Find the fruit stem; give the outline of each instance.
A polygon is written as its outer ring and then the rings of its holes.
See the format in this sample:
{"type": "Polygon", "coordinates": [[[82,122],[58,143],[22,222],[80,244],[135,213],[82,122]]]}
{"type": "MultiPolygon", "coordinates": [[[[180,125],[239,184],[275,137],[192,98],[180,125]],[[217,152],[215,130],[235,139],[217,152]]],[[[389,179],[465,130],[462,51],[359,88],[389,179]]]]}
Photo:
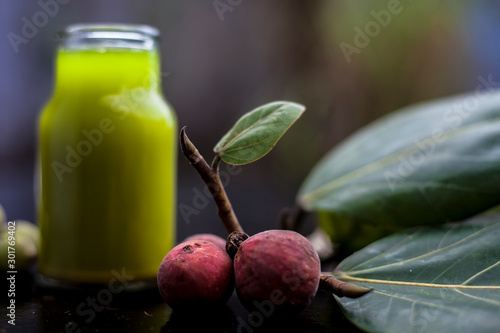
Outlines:
{"type": "Polygon", "coordinates": [[[339,297],[358,298],[368,293],[373,290],[368,288],[363,287],[350,283],[341,281],[336,278],[332,275],[328,274],[321,274],[320,277],[319,288],[333,293],[334,294],[339,297]]]}
{"type": "Polygon", "coordinates": [[[218,166],[220,162],[220,157],[216,156],[211,167],[208,164],[191,141],[188,139],[184,126],[180,132],[180,141],[181,149],[184,155],[199,174],[207,186],[214,200],[218,210],[218,214],[226,229],[229,234],[235,231],[240,232],[244,232],[240,225],[225,191],[218,173],[218,166]]]}
{"type": "Polygon", "coordinates": [[[226,246],[226,251],[231,258],[233,260],[240,246],[245,240],[249,238],[249,237],[246,233],[240,232],[233,232],[227,237],[226,246]]]}

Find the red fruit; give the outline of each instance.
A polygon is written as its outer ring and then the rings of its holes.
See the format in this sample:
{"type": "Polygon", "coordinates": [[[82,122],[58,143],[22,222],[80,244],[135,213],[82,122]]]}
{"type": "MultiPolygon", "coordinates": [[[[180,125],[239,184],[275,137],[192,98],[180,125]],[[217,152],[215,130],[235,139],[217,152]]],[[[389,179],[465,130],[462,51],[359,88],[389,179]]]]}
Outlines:
{"type": "Polygon", "coordinates": [[[248,310],[265,308],[268,313],[274,312],[292,314],[300,312],[310,304],[317,291],[320,277],[320,259],[308,240],[297,232],[282,230],[268,230],[252,236],[243,242],[237,252],[234,259],[235,284],[238,297],[248,310]]]}
{"type": "Polygon", "coordinates": [[[157,276],[158,282],[158,286],[160,293],[168,305],[173,308],[190,308],[202,306],[220,304],[225,304],[231,295],[234,288],[233,271],[232,263],[227,253],[211,242],[203,240],[193,240],[184,242],[176,246],[166,255],[161,264],[157,276]]]}
{"type": "Polygon", "coordinates": [[[187,241],[198,240],[203,240],[212,242],[215,244],[224,251],[226,251],[226,240],[220,237],[213,234],[197,234],[190,236],[183,241],[187,241]]]}

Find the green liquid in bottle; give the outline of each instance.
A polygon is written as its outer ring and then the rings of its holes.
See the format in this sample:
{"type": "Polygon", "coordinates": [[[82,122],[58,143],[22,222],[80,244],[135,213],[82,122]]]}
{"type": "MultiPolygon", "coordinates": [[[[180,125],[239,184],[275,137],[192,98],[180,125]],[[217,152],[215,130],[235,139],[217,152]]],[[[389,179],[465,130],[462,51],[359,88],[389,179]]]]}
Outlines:
{"type": "Polygon", "coordinates": [[[39,267],[41,275],[66,282],[107,284],[114,276],[113,270],[121,274],[123,270],[136,281],[154,279],[162,259],[175,243],[175,191],[177,136],[176,119],[171,109],[162,97],[159,82],[159,58],[155,49],[85,47],[87,48],[60,48],[57,58],[57,75],[55,93],[40,117],[39,147],[41,166],[41,186],[39,208],[39,220],[41,231],[41,245],[39,267]]]}

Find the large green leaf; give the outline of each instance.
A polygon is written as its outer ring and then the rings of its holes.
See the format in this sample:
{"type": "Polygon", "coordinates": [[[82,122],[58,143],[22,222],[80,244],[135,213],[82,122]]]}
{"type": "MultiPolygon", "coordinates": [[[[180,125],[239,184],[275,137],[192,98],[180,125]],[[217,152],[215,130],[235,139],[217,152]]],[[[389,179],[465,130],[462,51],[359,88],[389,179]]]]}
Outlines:
{"type": "Polygon", "coordinates": [[[500,92],[462,95],[412,106],[389,115],[360,130],[332,151],[314,168],[301,187],[297,200],[306,209],[316,211],[329,211],[363,223],[412,226],[424,224],[434,224],[460,220],[500,203],[500,92]]]}
{"type": "Polygon", "coordinates": [[[274,146],[281,137],[289,128],[301,115],[306,108],[302,105],[290,102],[273,102],[257,108],[253,110],[241,117],[230,131],[219,141],[214,150],[221,158],[224,162],[235,165],[243,165],[254,161],[266,155],[274,146]]]}
{"type": "Polygon", "coordinates": [[[339,279],[373,289],[373,291],[357,299],[337,298],[347,317],[360,328],[370,332],[438,332],[442,333],[481,332],[500,332],[500,248],[498,244],[500,237],[500,214],[490,212],[461,224],[446,225],[434,228],[423,228],[401,233],[382,239],[347,258],[339,265],[334,273],[339,279]]]}

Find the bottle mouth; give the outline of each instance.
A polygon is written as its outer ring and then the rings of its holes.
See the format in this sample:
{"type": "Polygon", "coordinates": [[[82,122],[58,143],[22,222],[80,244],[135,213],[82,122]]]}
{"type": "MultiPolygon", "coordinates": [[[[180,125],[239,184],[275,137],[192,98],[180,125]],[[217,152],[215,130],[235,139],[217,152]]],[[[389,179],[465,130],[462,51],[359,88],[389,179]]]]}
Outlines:
{"type": "Polygon", "coordinates": [[[71,48],[80,49],[100,47],[109,48],[118,48],[150,50],[155,48],[160,35],[158,29],[147,25],[119,24],[73,24],[58,33],[58,38],[62,46],[66,48],[71,48]]]}

